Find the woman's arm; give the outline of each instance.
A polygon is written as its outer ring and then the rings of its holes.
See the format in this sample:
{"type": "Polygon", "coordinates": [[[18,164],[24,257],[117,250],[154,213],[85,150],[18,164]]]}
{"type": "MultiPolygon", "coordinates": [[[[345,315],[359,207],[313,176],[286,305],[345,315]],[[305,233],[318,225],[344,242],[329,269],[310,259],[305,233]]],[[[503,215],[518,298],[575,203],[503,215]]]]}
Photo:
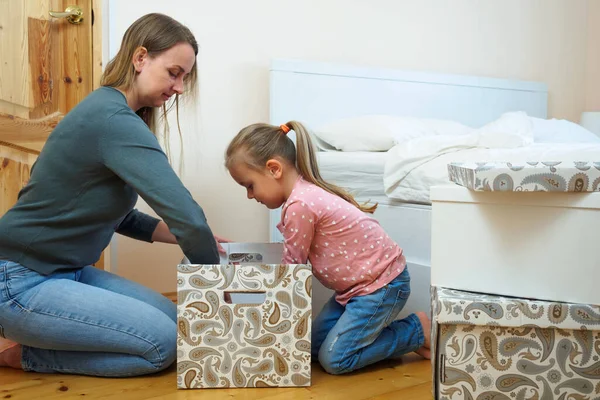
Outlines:
{"type": "MultiPolygon", "coordinates": [[[[169,230],[177,239],[178,244],[192,264],[217,264],[220,260],[217,243],[209,226],[204,212],[178,177],[170,165],[156,138],[140,118],[130,110],[122,110],[112,115],[109,119],[105,131],[98,137],[98,150],[105,166],[126,183],[148,204],[168,226],[169,230]]],[[[160,234],[165,232],[164,227],[160,227],[156,238],[170,240],[160,234]]],[[[157,224],[148,235],[153,236],[157,224]]]]}
{"type": "MultiPolygon", "coordinates": [[[[167,225],[164,221],[160,221],[156,227],[152,235],[152,241],[173,244],[177,244],[177,240],[175,236],[171,233],[167,225]]],[[[230,242],[230,240],[222,238],[214,234],[215,239],[217,243],[218,251],[223,254],[225,254],[225,249],[219,244],[230,242]]]]}
{"type": "Polygon", "coordinates": [[[152,241],[172,244],[176,244],[178,243],[176,238],[170,231],[167,225],[164,221],[160,221],[157,225],[152,235],[152,241]]]}

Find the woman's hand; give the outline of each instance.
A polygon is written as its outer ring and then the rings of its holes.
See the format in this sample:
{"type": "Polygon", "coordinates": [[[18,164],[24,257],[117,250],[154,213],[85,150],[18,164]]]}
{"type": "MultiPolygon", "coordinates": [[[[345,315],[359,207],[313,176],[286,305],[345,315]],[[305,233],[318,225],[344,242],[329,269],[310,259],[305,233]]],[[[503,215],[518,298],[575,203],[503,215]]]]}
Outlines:
{"type": "Polygon", "coordinates": [[[220,237],[221,236],[214,235],[215,240],[216,240],[219,253],[224,254],[226,254],[226,252],[224,248],[219,244],[222,243],[227,243],[231,242],[231,240],[220,237]]]}

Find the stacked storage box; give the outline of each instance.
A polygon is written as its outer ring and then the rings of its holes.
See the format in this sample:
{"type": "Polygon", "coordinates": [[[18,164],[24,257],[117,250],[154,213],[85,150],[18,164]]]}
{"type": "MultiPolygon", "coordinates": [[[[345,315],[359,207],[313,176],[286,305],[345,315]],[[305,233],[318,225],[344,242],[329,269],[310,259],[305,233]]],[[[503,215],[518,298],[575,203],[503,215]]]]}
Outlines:
{"type": "Polygon", "coordinates": [[[450,164],[450,179],[459,184],[432,188],[432,279],[434,395],[439,399],[600,399],[600,293],[596,288],[600,279],[600,252],[596,251],[598,244],[597,234],[600,224],[600,195],[597,191],[600,174],[598,163],[531,162],[520,165],[502,163],[450,164]]]}

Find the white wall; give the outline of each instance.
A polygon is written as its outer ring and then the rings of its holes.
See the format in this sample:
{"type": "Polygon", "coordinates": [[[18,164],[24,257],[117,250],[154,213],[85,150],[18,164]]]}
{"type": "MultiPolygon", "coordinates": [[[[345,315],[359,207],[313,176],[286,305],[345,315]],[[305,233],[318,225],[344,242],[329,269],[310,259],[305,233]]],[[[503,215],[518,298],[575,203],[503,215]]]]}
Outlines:
{"type": "Polygon", "coordinates": [[[586,92],[585,111],[600,111],[600,21],[600,0],[589,0],[588,18],[587,47],[586,74],[586,92]]]}
{"type": "MultiPolygon", "coordinates": [[[[434,71],[546,82],[549,88],[549,116],[577,120],[586,103],[586,55],[592,45],[587,41],[588,9],[590,0],[423,0],[419,1],[407,0],[230,0],[214,1],[156,0],[120,1],[112,0],[109,7],[110,34],[108,40],[113,55],[127,26],[135,19],[148,12],[164,12],[188,25],[195,34],[201,46],[199,58],[200,94],[198,105],[185,111],[182,122],[185,138],[185,183],[205,210],[212,228],[216,233],[238,241],[265,241],[268,237],[268,213],[262,206],[245,198],[245,192],[233,182],[222,166],[224,149],[231,138],[246,124],[268,120],[268,69],[271,58],[294,58],[390,68],[434,71]]],[[[175,265],[181,254],[174,246],[150,246],[119,238],[113,252],[119,273],[162,291],[175,291],[175,265]]]]}

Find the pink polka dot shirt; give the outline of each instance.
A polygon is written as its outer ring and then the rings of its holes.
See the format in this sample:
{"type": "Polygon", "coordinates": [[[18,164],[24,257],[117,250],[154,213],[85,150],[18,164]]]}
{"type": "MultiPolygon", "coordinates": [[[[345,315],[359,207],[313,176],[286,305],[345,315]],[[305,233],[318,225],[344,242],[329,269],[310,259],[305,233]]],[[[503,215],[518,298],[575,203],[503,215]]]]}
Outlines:
{"type": "Polygon", "coordinates": [[[310,261],[314,276],[325,286],[335,291],[337,302],[344,306],[353,297],[372,293],[389,283],[404,270],[406,263],[402,249],[386,234],[377,221],[351,204],[313,184],[299,177],[290,196],[282,208],[282,220],[277,226],[284,238],[284,252],[282,264],[300,264],[310,261]]]}

